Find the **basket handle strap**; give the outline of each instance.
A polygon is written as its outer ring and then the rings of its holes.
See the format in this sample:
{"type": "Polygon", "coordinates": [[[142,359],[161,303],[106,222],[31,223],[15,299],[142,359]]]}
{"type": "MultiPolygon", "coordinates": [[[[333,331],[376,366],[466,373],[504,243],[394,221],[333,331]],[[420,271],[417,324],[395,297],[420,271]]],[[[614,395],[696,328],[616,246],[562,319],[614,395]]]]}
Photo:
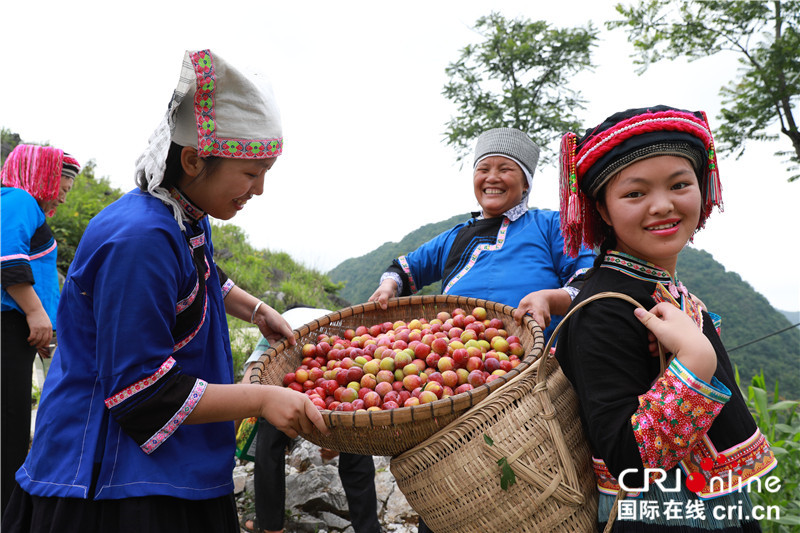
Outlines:
{"type": "MultiPolygon", "coordinates": [[[[572,314],[580,308],[593,301],[604,298],[617,298],[627,301],[638,308],[644,308],[641,304],[629,296],[618,292],[609,291],[596,294],[579,303],[569,311],[555,329],[543,351],[542,359],[548,357],[550,350],[558,332],[563,325],[572,314]]],[[[627,491],[620,489],[618,492],[609,514],[603,533],[611,533],[616,518],[619,502],[627,497],[627,491]]],[[[658,343],[660,367],[659,377],[663,375],[666,369],[666,357],[661,343],[658,343]]],[[[540,365],[540,371],[537,375],[537,385],[543,381],[547,374],[547,365],[540,365]]]]}
{"type": "MultiPolygon", "coordinates": [[[[573,314],[579,309],[596,300],[608,298],[615,298],[624,300],[639,308],[645,309],[641,304],[627,294],[610,291],[598,293],[582,301],[571,309],[553,331],[542,353],[542,357],[548,357],[553,344],[558,333],[562,327],[573,314]]],[[[660,343],[658,343],[660,368],[660,376],[665,372],[667,363],[665,354],[660,343]]],[[[546,379],[548,372],[545,364],[537,375],[537,383],[541,383],[546,379]]],[[[528,371],[527,367],[523,372],[528,371]]]]}
{"type": "MultiPolygon", "coordinates": [[[[542,352],[542,356],[507,383],[500,387],[497,391],[518,379],[523,375],[537,368],[536,383],[533,393],[539,393],[547,389],[546,380],[548,373],[547,360],[550,356],[550,350],[559,331],[571,316],[579,309],[598,299],[615,298],[627,301],[636,307],[645,308],[635,300],[626,294],[610,291],[606,291],[594,295],[582,301],[571,309],[555,329],[542,352]]],[[[560,426],[548,394],[541,395],[544,414],[550,429],[557,452],[564,467],[565,482],[568,487],[579,487],[576,470],[562,435],[560,426]]],[[[658,343],[661,373],[666,369],[666,358],[662,346],[658,343]]],[[[625,497],[625,491],[620,490],[617,497],[617,501],[625,497]]],[[[609,518],[609,522],[613,523],[616,514],[614,510],[609,518]]]]}

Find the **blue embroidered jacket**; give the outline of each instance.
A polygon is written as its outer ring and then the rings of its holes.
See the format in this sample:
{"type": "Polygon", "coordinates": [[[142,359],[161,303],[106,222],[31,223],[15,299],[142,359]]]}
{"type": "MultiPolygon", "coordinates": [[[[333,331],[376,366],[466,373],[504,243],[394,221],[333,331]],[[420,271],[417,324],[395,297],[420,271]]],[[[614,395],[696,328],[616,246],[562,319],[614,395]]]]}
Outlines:
{"type": "Polygon", "coordinates": [[[46,221],[45,215],[35,199],[27,192],[19,188],[3,187],[0,191],[0,227],[2,227],[2,238],[0,242],[0,278],[2,311],[16,310],[22,313],[22,310],[6,291],[6,287],[21,283],[31,283],[49,317],[54,329],[56,328],[56,312],[59,296],[59,286],[57,266],[57,245],[52,232],[46,221]]]}
{"type": "Polygon", "coordinates": [[[22,488],[31,494],[41,496],[111,499],[152,495],[166,495],[188,499],[209,499],[231,493],[235,443],[233,422],[190,425],[182,423],[192,411],[209,383],[232,383],[234,377],[223,297],[231,285],[214,266],[208,217],[194,218],[181,230],[170,209],[154,196],[134,190],[104,209],[89,223],[68,273],[57,315],[62,328],[58,347],[44,385],[31,452],[16,477],[22,488]]]}
{"type": "MultiPolygon", "coordinates": [[[[558,211],[528,210],[513,222],[505,216],[482,219],[474,218],[439,235],[408,254],[397,258],[389,270],[399,274],[403,283],[401,296],[410,295],[428,284],[441,280],[443,294],[480,298],[516,307],[522,298],[533,291],[564,287],[579,269],[592,267],[593,255],[584,248],[576,259],[564,254],[564,241],[560,232],[558,211]]],[[[546,339],[562,317],[554,316],[545,333],[546,339]]]]}

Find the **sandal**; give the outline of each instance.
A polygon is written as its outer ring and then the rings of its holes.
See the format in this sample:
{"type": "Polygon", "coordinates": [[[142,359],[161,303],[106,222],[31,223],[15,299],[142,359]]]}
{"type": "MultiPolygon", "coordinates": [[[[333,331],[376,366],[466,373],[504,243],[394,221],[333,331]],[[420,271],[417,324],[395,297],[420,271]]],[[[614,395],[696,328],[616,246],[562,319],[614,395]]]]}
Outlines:
{"type": "Polygon", "coordinates": [[[240,528],[245,531],[249,533],[257,533],[255,525],[255,517],[254,515],[250,517],[243,517],[240,521],[240,528]]]}
{"type": "MultiPolygon", "coordinates": [[[[259,531],[256,527],[256,521],[255,516],[248,518],[243,518],[240,522],[240,528],[250,533],[259,533],[259,531]]],[[[261,530],[261,533],[268,531],[266,530],[261,530]]],[[[285,530],[281,530],[282,533],[285,530]]]]}

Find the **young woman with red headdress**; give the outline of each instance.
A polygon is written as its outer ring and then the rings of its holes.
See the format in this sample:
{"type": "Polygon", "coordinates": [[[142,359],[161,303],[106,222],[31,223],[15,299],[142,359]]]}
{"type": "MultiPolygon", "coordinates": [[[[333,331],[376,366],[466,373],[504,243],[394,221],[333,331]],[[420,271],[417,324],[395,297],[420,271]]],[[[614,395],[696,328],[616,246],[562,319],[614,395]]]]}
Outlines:
{"type": "Polygon", "coordinates": [[[575,254],[581,245],[601,248],[599,255],[573,305],[602,292],[613,291],[630,295],[645,308],[637,309],[620,299],[599,299],[578,310],[559,337],[556,356],[580,398],[580,412],[593,453],[600,498],[597,524],[603,528],[612,512],[619,511],[612,530],[645,533],[659,531],[723,531],[727,533],[760,531],[745,486],[772,470],[777,463],[764,436],[760,433],[735,383],[733,367],[716,330],[716,316],[706,312],[677,278],[676,266],[679,253],[721,200],[713,141],[705,114],[661,106],[618,112],[580,137],[569,132],[562,141],[562,228],[568,252],[575,254]],[[663,375],[649,348],[649,331],[673,356],[663,375]],[[645,482],[647,468],[666,472],[670,491],[645,482]],[[715,512],[719,506],[741,508],[741,516],[715,512]],[[626,487],[631,490],[615,507],[615,496],[626,487]]]}

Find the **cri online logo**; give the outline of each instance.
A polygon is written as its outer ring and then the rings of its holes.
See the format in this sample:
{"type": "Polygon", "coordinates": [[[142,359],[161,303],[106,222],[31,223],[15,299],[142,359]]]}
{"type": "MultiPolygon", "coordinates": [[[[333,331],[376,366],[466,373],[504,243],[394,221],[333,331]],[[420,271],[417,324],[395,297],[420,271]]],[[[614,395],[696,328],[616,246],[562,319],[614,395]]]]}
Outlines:
{"type": "MultiPolygon", "coordinates": [[[[624,482],[624,478],[626,474],[638,472],[638,469],[627,469],[621,472],[618,480],[621,488],[626,491],[631,492],[645,491],[649,489],[650,475],[655,474],[661,474],[653,479],[654,483],[658,485],[664,492],[678,492],[680,489],[677,482],[675,487],[671,489],[663,486],[662,483],[667,477],[665,470],[659,469],[645,468],[645,472],[644,487],[635,488],[626,486],[624,482]]],[[[705,488],[707,481],[706,477],[700,472],[693,472],[685,479],[685,485],[688,490],[692,492],[697,493],[705,488]]],[[[704,458],[700,464],[701,470],[707,472],[711,471],[715,463],[711,458],[704,458]]],[[[725,455],[721,454],[716,457],[716,463],[718,466],[723,464],[728,460],[725,455]]],[[[731,471],[739,466],[738,461],[730,465],[731,471]]],[[[680,475],[680,470],[676,470],[676,480],[680,475]]]]}

